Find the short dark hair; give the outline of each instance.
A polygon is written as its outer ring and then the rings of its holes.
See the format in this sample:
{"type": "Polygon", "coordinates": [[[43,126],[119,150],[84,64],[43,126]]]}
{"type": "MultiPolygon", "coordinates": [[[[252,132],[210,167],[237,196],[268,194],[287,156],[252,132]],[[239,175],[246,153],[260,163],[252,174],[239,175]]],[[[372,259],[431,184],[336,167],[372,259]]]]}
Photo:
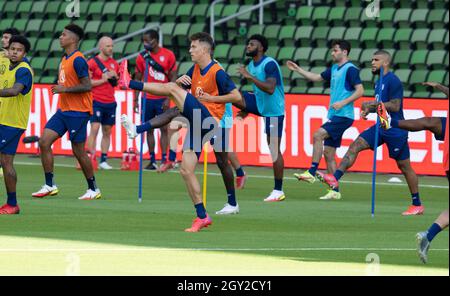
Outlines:
{"type": "Polygon", "coordinates": [[[342,39],[333,40],[333,41],[331,45],[332,48],[337,45],[339,46],[342,51],[345,50],[347,51],[347,55],[349,55],[351,50],[351,44],[347,41],[342,39]]]}
{"type": "Polygon", "coordinates": [[[381,49],[379,50],[378,50],[372,55],[382,55],[386,56],[389,64],[390,65],[392,61],[392,56],[388,51],[381,49]]]}
{"type": "Polygon", "coordinates": [[[13,35],[9,41],[10,47],[12,43],[18,43],[22,44],[25,48],[25,52],[29,52],[31,48],[30,42],[29,42],[27,38],[21,35],[13,35]]]}
{"type": "Polygon", "coordinates": [[[82,28],[77,25],[73,23],[70,24],[66,26],[65,27],[66,30],[70,31],[78,36],[79,39],[83,39],[84,37],[84,32],[82,28]]]}
{"type": "Polygon", "coordinates": [[[255,34],[248,38],[247,44],[250,40],[256,40],[260,42],[263,48],[263,50],[265,53],[268,49],[268,42],[267,38],[261,35],[257,34],[255,34]]]}
{"type": "Polygon", "coordinates": [[[200,33],[196,33],[190,36],[190,41],[194,41],[198,40],[200,42],[205,42],[209,44],[211,48],[211,51],[213,51],[215,47],[215,44],[213,39],[211,35],[205,32],[198,32],[200,33]]]}
{"type": "Polygon", "coordinates": [[[13,36],[16,35],[20,35],[20,31],[18,29],[11,27],[12,28],[8,28],[3,31],[3,34],[9,34],[13,36]]]}
{"type": "Polygon", "coordinates": [[[144,37],[146,35],[150,37],[152,39],[157,39],[155,40],[159,41],[159,35],[158,31],[152,29],[147,31],[143,33],[144,37]]]}

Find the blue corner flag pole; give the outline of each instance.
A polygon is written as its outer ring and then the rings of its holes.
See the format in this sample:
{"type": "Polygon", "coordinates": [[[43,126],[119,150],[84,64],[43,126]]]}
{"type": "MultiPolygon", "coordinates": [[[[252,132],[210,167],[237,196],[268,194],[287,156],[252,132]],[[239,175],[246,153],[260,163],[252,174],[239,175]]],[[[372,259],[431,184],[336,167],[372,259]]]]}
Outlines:
{"type": "MultiPolygon", "coordinates": [[[[142,190],[143,168],[143,145],[144,141],[145,133],[142,133],[141,136],[140,140],[140,144],[139,169],[139,185],[138,202],[141,203],[142,201],[142,190]]],[[[146,94],[143,90],[141,97],[142,97],[141,104],[141,123],[142,125],[145,121],[146,99],[146,94]]],[[[148,63],[146,63],[144,74],[144,81],[146,81],[148,77],[148,63]]]]}
{"type": "MultiPolygon", "coordinates": [[[[375,127],[374,155],[373,160],[373,164],[372,185],[372,205],[371,212],[373,218],[375,214],[375,207],[376,185],[376,174],[377,156],[377,152],[379,136],[379,127],[380,121],[378,116],[376,116],[377,120],[375,127]]],[[[378,93],[375,93],[377,103],[382,102],[381,98],[382,94],[383,86],[383,80],[384,70],[382,66],[380,69],[380,76],[378,86],[378,93]]]]}

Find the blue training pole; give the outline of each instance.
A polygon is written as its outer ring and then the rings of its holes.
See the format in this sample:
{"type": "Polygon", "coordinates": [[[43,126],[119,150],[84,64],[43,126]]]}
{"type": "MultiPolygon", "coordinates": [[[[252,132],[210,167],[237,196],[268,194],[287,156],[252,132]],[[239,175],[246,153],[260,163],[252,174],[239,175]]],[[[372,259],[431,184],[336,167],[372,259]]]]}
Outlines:
{"type": "MultiPolygon", "coordinates": [[[[140,146],[139,169],[139,183],[138,185],[139,189],[138,198],[138,202],[141,203],[142,201],[142,189],[143,169],[143,148],[144,138],[145,133],[142,133],[141,136],[140,146]]],[[[144,91],[142,92],[141,109],[141,123],[142,125],[145,121],[146,99],[146,92],[144,91]]],[[[147,81],[148,75],[148,63],[146,63],[144,74],[144,82],[147,81]]]]}
{"type": "MultiPolygon", "coordinates": [[[[378,132],[380,121],[378,116],[376,116],[377,120],[375,127],[374,155],[373,160],[373,164],[372,185],[372,205],[371,212],[373,218],[375,214],[375,205],[376,183],[376,178],[377,152],[379,136],[379,132],[378,132]]],[[[378,88],[378,95],[376,92],[376,99],[377,103],[381,102],[382,91],[383,85],[383,80],[384,70],[382,66],[380,69],[380,76],[378,88]]]]}

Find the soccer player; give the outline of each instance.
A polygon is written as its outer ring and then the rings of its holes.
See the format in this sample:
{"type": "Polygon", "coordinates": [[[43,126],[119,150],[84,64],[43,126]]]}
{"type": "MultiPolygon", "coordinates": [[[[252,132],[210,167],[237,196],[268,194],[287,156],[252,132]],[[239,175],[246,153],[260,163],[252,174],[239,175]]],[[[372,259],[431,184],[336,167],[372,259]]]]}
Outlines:
{"type": "MultiPolygon", "coordinates": [[[[408,132],[398,128],[392,128],[388,130],[384,130],[374,125],[360,134],[358,138],[351,144],[348,150],[334,174],[324,174],[317,171],[317,175],[320,181],[325,183],[334,191],[339,192],[339,180],[344,174],[354,163],[357,157],[360,152],[369,149],[374,149],[375,145],[379,146],[386,142],[389,152],[389,156],[396,161],[398,167],[405,177],[408,184],[412,200],[412,204],[401,215],[419,215],[424,213],[424,208],[421,203],[419,192],[417,176],[410,164],[410,152],[408,142],[408,132]],[[378,130],[379,136],[379,142],[374,144],[375,130],[378,130]]],[[[376,96],[380,97],[391,117],[397,120],[403,120],[403,87],[401,81],[394,73],[390,72],[391,58],[390,53],[384,50],[377,50],[372,57],[372,72],[375,76],[380,73],[380,68],[383,67],[384,71],[383,85],[380,85],[380,81],[376,81],[375,90],[376,96]]],[[[378,104],[376,100],[362,103],[361,114],[362,118],[367,118],[367,114],[376,112],[378,104]]]]}
{"type": "MultiPolygon", "coordinates": [[[[334,65],[320,74],[318,74],[306,71],[291,61],[287,61],[287,65],[290,70],[297,72],[309,80],[317,82],[324,80],[330,82],[330,104],[327,117],[328,121],[315,132],[313,138],[314,139],[312,163],[310,169],[300,174],[293,174],[298,180],[313,183],[316,181],[316,172],[323,154],[326,161],[328,174],[333,174],[337,168],[335,157],[337,148],[341,146],[342,137],[344,133],[354,122],[354,102],[363,95],[364,91],[361,80],[359,76],[359,70],[354,64],[349,61],[349,56],[351,48],[350,43],[344,40],[334,40],[331,46],[331,53],[334,65]]],[[[340,199],[342,194],[329,189],[327,194],[319,199],[325,200],[340,199]]]]}
{"type": "MultiPolygon", "coordinates": [[[[409,131],[415,131],[428,130],[432,132],[437,140],[444,140],[444,155],[443,164],[448,180],[449,178],[449,135],[448,113],[446,118],[432,117],[428,117],[411,120],[399,120],[393,119],[387,114],[386,109],[383,103],[380,103],[377,110],[378,115],[384,129],[395,128],[400,128],[409,131]]],[[[443,230],[448,227],[449,221],[449,211],[447,210],[443,211],[427,231],[420,232],[416,234],[417,244],[417,249],[420,260],[424,263],[428,263],[428,253],[431,242],[435,237],[439,233],[443,230]]],[[[424,85],[431,86],[443,92],[449,97],[449,88],[434,82],[425,82],[424,85]]]]}
{"type": "MultiPolygon", "coordinates": [[[[263,35],[253,35],[248,40],[246,51],[247,56],[252,58],[248,66],[248,69],[243,66],[239,68],[238,72],[245,78],[251,82],[253,87],[253,93],[243,92],[240,100],[232,104],[241,110],[239,117],[245,118],[248,112],[264,118],[265,122],[265,130],[273,163],[274,177],[274,189],[264,201],[269,202],[276,202],[285,200],[285,195],[282,189],[283,184],[284,164],[284,160],[280,150],[281,139],[282,135],[285,110],[285,102],[283,82],[280,68],[276,60],[265,55],[268,48],[268,41],[263,35]]],[[[203,102],[225,102],[228,98],[204,96],[200,98],[203,102]]]]}
{"type": "Polygon", "coordinates": [[[91,80],[93,100],[93,114],[91,118],[91,128],[88,140],[88,147],[92,155],[96,155],[96,140],[100,126],[102,127],[101,156],[99,168],[109,170],[113,168],[107,162],[107,154],[110,146],[111,136],[111,129],[115,123],[117,103],[115,101],[114,92],[114,88],[117,84],[119,78],[117,73],[119,66],[117,62],[112,58],[113,52],[113,41],[110,37],[104,36],[98,41],[99,54],[88,61],[89,71],[91,80]]]}
{"type": "MultiPolygon", "coordinates": [[[[138,55],[136,61],[135,80],[146,82],[160,83],[175,82],[177,78],[177,70],[176,59],[174,53],[168,49],[159,46],[159,35],[157,31],[153,30],[149,30],[143,34],[143,41],[145,50],[138,55]],[[148,67],[148,76],[144,78],[146,63],[148,67]]],[[[150,93],[145,94],[146,102],[146,110],[144,110],[144,121],[148,121],[153,118],[161,114],[169,108],[169,100],[163,96],[150,93]]],[[[150,163],[144,168],[147,170],[157,170],[158,168],[156,161],[154,149],[155,149],[154,128],[147,132],[147,141],[150,157],[150,163]]],[[[168,138],[168,127],[167,125],[160,128],[161,133],[160,142],[161,140],[162,157],[161,164],[163,165],[167,160],[168,138]]],[[[138,101],[139,91],[136,91],[134,105],[135,111],[138,112],[138,101]]],[[[171,157],[176,156],[172,150],[171,157]]],[[[174,158],[171,162],[175,162],[174,158]]]]}
{"type": "MultiPolygon", "coordinates": [[[[180,112],[189,122],[180,172],[186,184],[188,192],[196,209],[197,217],[194,221],[191,228],[186,229],[187,232],[197,232],[203,228],[211,225],[212,221],[207,213],[203,204],[200,185],[195,175],[195,169],[204,144],[214,138],[213,145],[218,166],[221,170],[228,195],[228,205],[238,210],[234,189],[233,174],[228,158],[228,153],[221,150],[221,135],[217,132],[219,120],[223,117],[225,110],[225,103],[201,103],[195,98],[205,95],[227,97],[230,102],[240,100],[240,94],[232,81],[219,65],[211,57],[214,47],[214,41],[210,35],[204,32],[195,34],[190,37],[191,42],[190,53],[194,65],[187,74],[180,77],[176,83],[143,83],[132,80],[129,84],[130,88],[152,93],[156,95],[168,96],[178,107],[170,109],[163,115],[168,117],[167,123],[180,112]],[[192,93],[185,90],[189,85],[192,93]]],[[[122,114],[122,123],[129,137],[133,138],[152,127],[152,121],[146,122],[140,126],[135,127],[126,116],[122,114]]]]}
{"type": "Polygon", "coordinates": [[[24,37],[19,35],[15,35],[10,38],[8,46],[8,51],[9,65],[5,68],[0,66],[0,86],[4,87],[0,92],[0,97],[2,101],[0,108],[0,158],[4,173],[4,180],[7,193],[7,203],[0,207],[0,215],[5,214],[19,214],[20,209],[17,203],[16,192],[17,176],[13,164],[19,141],[21,136],[27,128],[31,102],[33,79],[33,72],[29,64],[23,61],[26,54],[30,49],[30,42],[24,37]]]}
{"type": "Polygon", "coordinates": [[[69,24],[64,29],[59,38],[60,44],[65,52],[59,67],[59,72],[58,85],[52,87],[52,93],[60,95],[60,107],[47,123],[39,142],[42,163],[45,175],[45,183],[40,190],[32,194],[33,197],[42,198],[46,196],[58,194],[59,190],[54,182],[54,162],[51,145],[68,131],[73,153],[80,165],[87,182],[88,186],[87,192],[78,199],[83,200],[92,200],[101,198],[101,193],[96,184],[92,164],[84,148],[86,139],[87,125],[92,114],[93,106],[91,88],[92,88],[89,76],[88,65],[82,53],[78,51],[78,45],[84,34],[83,30],[75,24],[69,24]]]}

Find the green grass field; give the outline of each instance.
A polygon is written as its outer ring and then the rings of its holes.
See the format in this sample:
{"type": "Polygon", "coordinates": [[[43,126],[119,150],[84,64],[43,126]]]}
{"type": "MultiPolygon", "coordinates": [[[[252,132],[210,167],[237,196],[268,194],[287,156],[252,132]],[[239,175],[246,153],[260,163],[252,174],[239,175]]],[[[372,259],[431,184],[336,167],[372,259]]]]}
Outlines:
{"type": "MultiPolygon", "coordinates": [[[[221,178],[215,165],[209,166],[207,208],[213,219],[213,226],[198,233],[184,233],[184,228],[188,227],[194,217],[194,210],[181,177],[175,172],[162,175],[144,171],[144,196],[141,205],[137,200],[138,172],[100,171],[96,174],[97,182],[103,193],[103,199],[94,201],[80,201],[76,198],[85,192],[86,184],[81,172],[74,169],[74,158],[56,157],[55,180],[60,190],[59,195],[43,199],[31,199],[31,192],[38,190],[45,181],[39,159],[19,154],[15,159],[18,178],[18,196],[22,214],[11,216],[0,216],[0,275],[22,274],[27,275],[103,274],[150,275],[353,275],[449,275],[449,242],[448,231],[444,231],[433,241],[428,265],[421,264],[416,255],[415,233],[427,229],[441,211],[448,207],[448,184],[446,178],[420,177],[421,197],[426,207],[425,216],[402,217],[401,213],[411,201],[405,182],[400,185],[387,183],[388,175],[378,176],[376,217],[370,216],[371,174],[347,174],[341,186],[343,200],[325,202],[317,199],[325,192],[324,185],[317,183],[312,185],[300,183],[292,178],[293,170],[287,170],[284,190],[288,199],[281,203],[265,203],[261,200],[271,191],[273,185],[271,168],[246,168],[250,177],[244,190],[237,192],[241,213],[233,216],[218,216],[213,213],[226,203],[226,196],[221,178]]],[[[119,160],[111,160],[112,165],[119,168],[119,160]]],[[[199,166],[199,179],[203,169],[199,166]]],[[[3,196],[7,195],[2,185],[3,196]]]]}

